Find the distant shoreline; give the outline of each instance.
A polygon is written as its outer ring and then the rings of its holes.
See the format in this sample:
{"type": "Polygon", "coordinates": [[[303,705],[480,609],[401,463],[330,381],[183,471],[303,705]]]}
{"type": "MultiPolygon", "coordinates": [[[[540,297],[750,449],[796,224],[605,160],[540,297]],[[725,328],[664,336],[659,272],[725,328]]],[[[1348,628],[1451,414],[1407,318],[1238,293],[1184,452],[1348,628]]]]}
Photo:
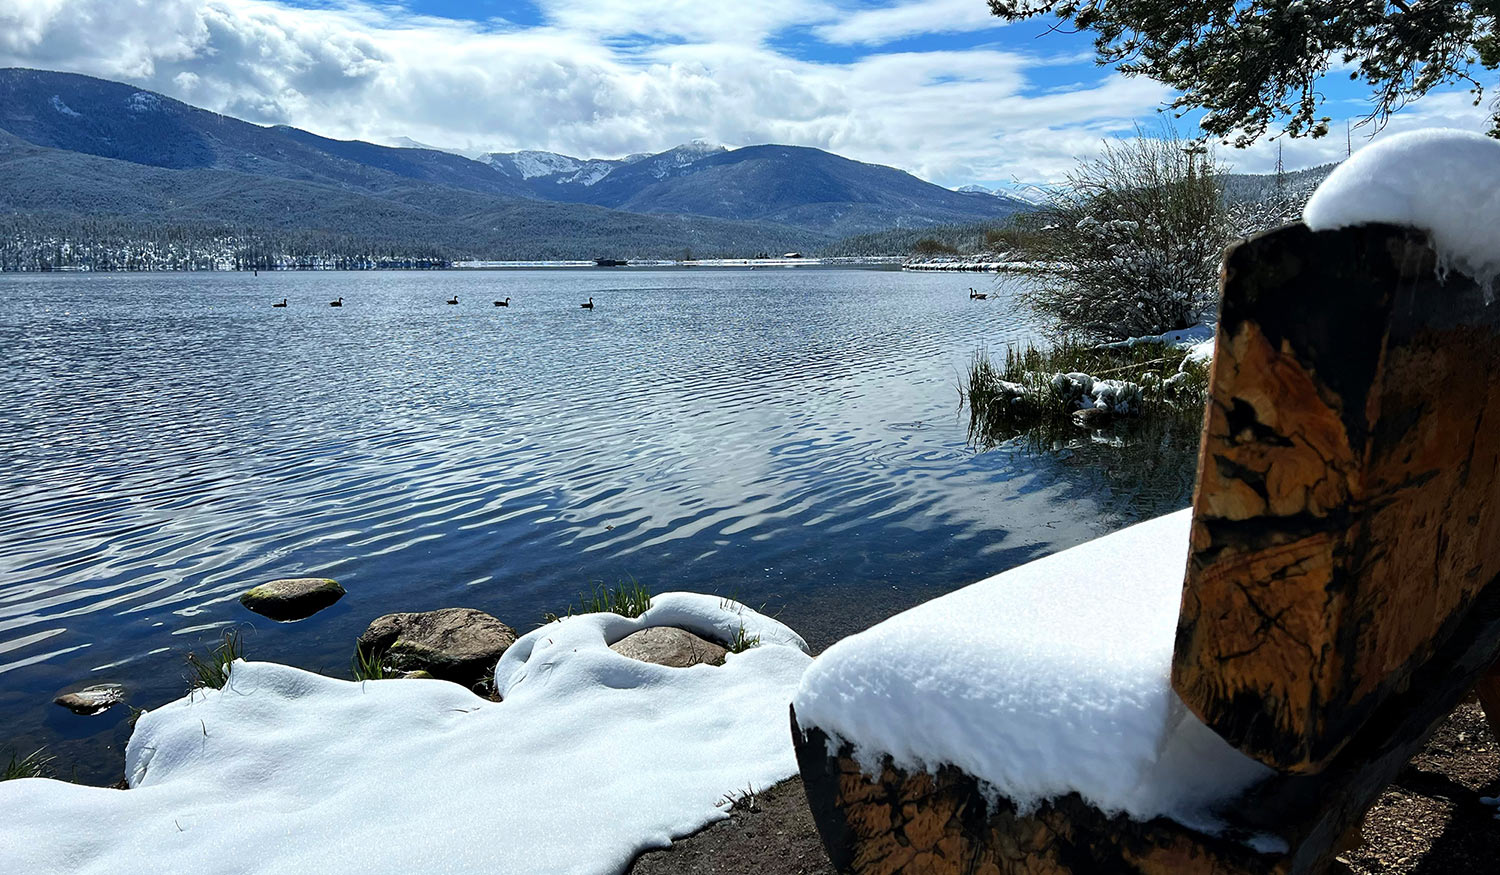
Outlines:
{"type": "Polygon", "coordinates": [[[312,266],[247,268],[155,267],[138,269],[73,266],[22,269],[10,268],[0,269],[0,274],[75,274],[248,273],[364,272],[526,270],[595,270],[606,271],[635,269],[756,268],[836,268],[901,269],[907,260],[904,256],[777,259],[746,259],[742,258],[679,260],[633,260],[621,265],[601,266],[590,260],[561,260],[499,261],[467,260],[421,266],[383,266],[361,267],[312,266]]]}

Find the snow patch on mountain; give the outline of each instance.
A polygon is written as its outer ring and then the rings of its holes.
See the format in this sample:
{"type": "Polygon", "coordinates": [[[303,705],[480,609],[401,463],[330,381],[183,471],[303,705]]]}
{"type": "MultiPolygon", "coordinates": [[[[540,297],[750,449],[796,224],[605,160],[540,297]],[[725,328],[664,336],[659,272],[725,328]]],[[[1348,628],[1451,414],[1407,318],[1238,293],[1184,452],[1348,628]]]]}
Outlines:
{"type": "Polygon", "coordinates": [[[500,166],[506,164],[524,179],[578,171],[584,166],[585,162],[572,157],[550,152],[531,150],[488,155],[485,160],[493,166],[500,166]]]}
{"type": "Polygon", "coordinates": [[[51,106],[59,113],[71,117],[79,117],[82,115],[71,108],[62,100],[60,96],[54,95],[50,101],[51,106]]]}
{"type": "Polygon", "coordinates": [[[703,158],[714,154],[730,151],[727,147],[701,139],[695,139],[689,143],[678,146],[652,157],[651,174],[658,179],[662,179],[677,172],[703,158]]]}
{"type": "Polygon", "coordinates": [[[564,177],[560,177],[555,181],[559,184],[580,184],[586,187],[593,186],[608,176],[620,164],[617,162],[598,160],[585,162],[576,172],[564,177]]]}
{"type": "Polygon", "coordinates": [[[161,106],[160,98],[155,94],[149,92],[139,91],[131,95],[127,102],[127,109],[134,114],[142,114],[160,110],[161,106]]]}

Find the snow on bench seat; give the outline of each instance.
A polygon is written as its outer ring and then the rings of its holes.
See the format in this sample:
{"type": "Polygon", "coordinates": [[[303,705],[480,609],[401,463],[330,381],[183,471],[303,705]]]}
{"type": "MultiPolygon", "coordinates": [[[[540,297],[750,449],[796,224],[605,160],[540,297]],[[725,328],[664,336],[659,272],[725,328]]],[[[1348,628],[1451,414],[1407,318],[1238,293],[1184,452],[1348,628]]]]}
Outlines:
{"type": "Polygon", "coordinates": [[[1162,814],[1199,829],[1213,829],[1212,807],[1270,774],[1270,770],[1230,747],[1187,711],[1170,686],[1170,672],[1192,513],[1185,509],[1024,565],[919,606],[829,648],[807,671],[794,700],[798,724],[820,728],[836,742],[849,742],[862,768],[873,775],[883,754],[903,769],[935,771],[942,764],[956,765],[1026,811],[1046,799],[1074,792],[1107,813],[1123,812],[1142,821],[1162,814]]]}

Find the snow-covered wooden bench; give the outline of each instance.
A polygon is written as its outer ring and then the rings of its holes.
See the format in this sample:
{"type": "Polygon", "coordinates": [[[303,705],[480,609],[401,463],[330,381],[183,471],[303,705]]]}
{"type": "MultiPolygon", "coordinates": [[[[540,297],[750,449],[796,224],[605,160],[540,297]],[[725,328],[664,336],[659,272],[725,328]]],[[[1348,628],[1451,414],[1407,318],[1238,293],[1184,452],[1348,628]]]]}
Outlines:
{"type": "Polygon", "coordinates": [[[1314,233],[1300,223],[1239,244],[1228,255],[1194,507],[1023,566],[913,610],[829,649],[810,669],[794,703],[793,733],[809,800],[832,859],[841,870],[867,873],[1304,873],[1324,871],[1386,785],[1500,656],[1500,304],[1467,275],[1442,272],[1426,234],[1402,227],[1372,224],[1314,233]]]}

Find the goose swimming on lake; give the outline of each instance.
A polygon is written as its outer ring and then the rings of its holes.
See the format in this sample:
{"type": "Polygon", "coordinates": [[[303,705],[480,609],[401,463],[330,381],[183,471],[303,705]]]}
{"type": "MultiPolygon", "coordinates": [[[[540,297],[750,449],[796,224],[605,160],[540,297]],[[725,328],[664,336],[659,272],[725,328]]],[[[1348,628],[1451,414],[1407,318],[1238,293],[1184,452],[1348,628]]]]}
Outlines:
{"type": "Polygon", "coordinates": [[[334,307],[341,307],[343,299],[341,297],[334,301],[329,303],[329,306],[334,307]]]}
{"type": "Polygon", "coordinates": [[[457,295],[446,301],[446,304],[451,305],[456,305],[459,303],[457,295]]]}
{"type": "Polygon", "coordinates": [[[588,302],[580,305],[581,308],[590,310],[594,309],[594,302],[591,296],[588,302]]]}
{"type": "Polygon", "coordinates": [[[969,296],[970,300],[987,300],[987,293],[981,293],[973,288],[969,288],[969,296]]]}
{"type": "Polygon", "coordinates": [[[508,307],[509,305],[510,298],[508,297],[502,301],[498,300],[494,302],[494,306],[499,307],[508,307]]]}
{"type": "Polygon", "coordinates": [[[272,307],[279,308],[284,308],[288,306],[287,299],[284,298],[282,302],[278,303],[273,303],[272,307]]]}

